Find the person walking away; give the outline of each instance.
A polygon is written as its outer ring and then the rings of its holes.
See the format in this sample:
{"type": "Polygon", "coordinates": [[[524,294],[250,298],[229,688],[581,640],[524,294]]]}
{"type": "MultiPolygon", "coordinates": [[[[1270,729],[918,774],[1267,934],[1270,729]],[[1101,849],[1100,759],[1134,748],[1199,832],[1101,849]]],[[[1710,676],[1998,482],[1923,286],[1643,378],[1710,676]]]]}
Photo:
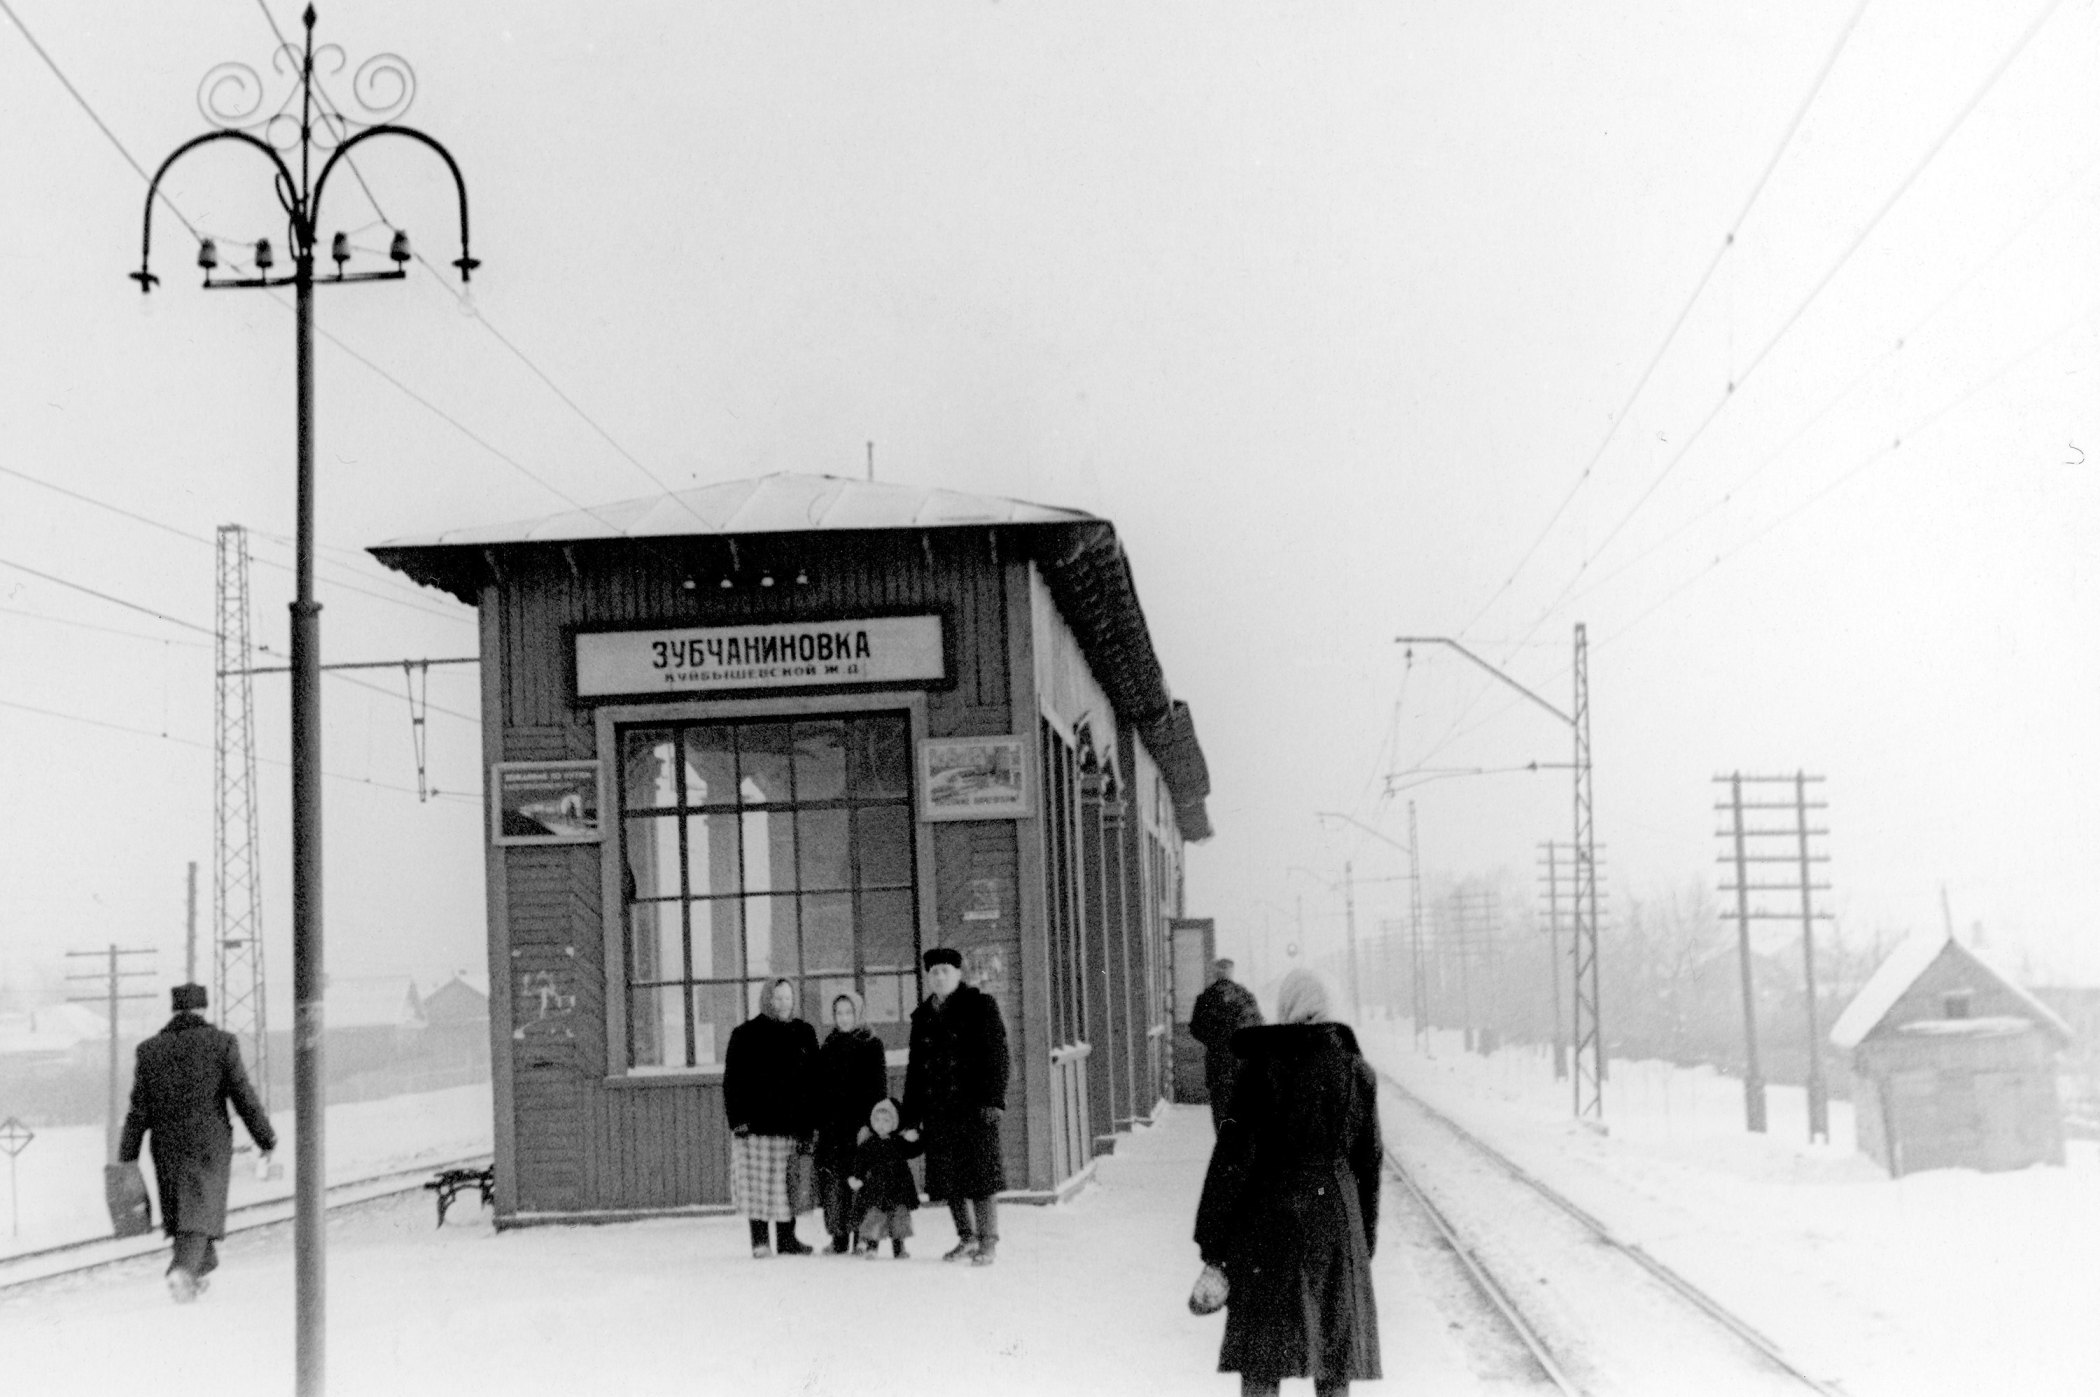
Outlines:
{"type": "Polygon", "coordinates": [[[791,1160],[815,1129],[815,1070],[818,1048],[814,1027],[794,1015],[796,991],[790,980],[778,977],[768,983],[760,1013],[738,1025],[730,1035],[724,1059],[723,1102],[732,1135],[731,1190],[733,1207],[748,1220],[753,1257],[807,1254],[813,1249],[798,1239],[788,1177],[791,1160]]]}
{"type": "Polygon", "coordinates": [[[1347,1025],[1328,1021],[1327,990],[1311,973],[1295,969],[1279,987],[1279,1024],[1241,1029],[1230,1044],[1242,1060],[1232,1104],[1212,1152],[1197,1214],[1195,1236],[1204,1264],[1222,1269],[1228,1284],[1219,1371],[1240,1373],[1243,1397],[1268,1397],[1286,1377],[1311,1377],[1319,1397],[1344,1397],[1352,1380],[1380,1378],[1380,1350],[1370,1264],[1375,1248],[1383,1150],[1377,1113],[1376,1080],[1347,1025]]]}
{"type": "Polygon", "coordinates": [[[815,1162],[820,1201],[833,1253],[845,1254],[851,1248],[855,1221],[853,1194],[847,1183],[858,1142],[866,1132],[870,1108],[889,1097],[887,1060],[882,1040],[865,1025],[862,997],[850,990],[835,994],[830,1006],[834,1026],[818,1052],[819,1115],[815,1162]]]}
{"type": "Polygon", "coordinates": [[[942,1259],[990,1266],[995,1259],[998,1237],[995,1195],[1006,1186],[1000,1130],[1010,1072],[1007,1035],[995,1000],[963,980],[960,952],[946,947],[928,950],[922,958],[930,994],[912,1013],[903,1114],[906,1140],[924,1140],[927,1197],[948,1203],[959,1241],[942,1259]]]}
{"type": "Polygon", "coordinates": [[[906,1239],[913,1235],[911,1213],[918,1205],[919,1195],[908,1164],[909,1158],[919,1152],[920,1146],[897,1135],[900,1114],[895,1103],[885,1097],[871,1108],[868,1125],[861,1130],[848,1178],[857,1220],[856,1240],[865,1244],[865,1256],[872,1260],[878,1253],[880,1240],[889,1238],[894,1258],[907,1259],[906,1239]]]}
{"type": "Polygon", "coordinates": [[[179,1304],[194,1300],[217,1265],[216,1241],[224,1237],[233,1148],[232,1126],[226,1108],[231,1103],[266,1162],[277,1144],[275,1131],[246,1073],[235,1036],[211,1025],[201,1014],[209,1002],[204,986],[186,983],[173,989],[171,1021],[137,1047],[134,1082],[118,1151],[119,1163],[136,1163],[148,1136],[165,1232],[173,1241],[173,1255],[166,1276],[169,1293],[179,1304]]]}
{"type": "Polygon", "coordinates": [[[1212,981],[1196,998],[1191,1012],[1190,1033],[1205,1050],[1205,1081],[1214,1127],[1219,1127],[1230,1112],[1232,1089],[1239,1061],[1231,1049],[1232,1036],[1242,1028],[1260,1025],[1264,1020],[1253,993],[1233,979],[1234,961],[1220,958],[1213,964],[1212,981]]]}

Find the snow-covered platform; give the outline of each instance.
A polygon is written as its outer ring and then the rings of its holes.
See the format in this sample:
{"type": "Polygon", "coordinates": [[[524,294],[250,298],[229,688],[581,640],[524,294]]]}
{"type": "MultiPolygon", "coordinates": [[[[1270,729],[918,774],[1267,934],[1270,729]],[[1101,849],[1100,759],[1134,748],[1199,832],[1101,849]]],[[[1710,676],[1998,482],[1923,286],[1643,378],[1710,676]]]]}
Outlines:
{"type": "MultiPolygon", "coordinates": [[[[502,1232],[464,1199],[439,1231],[427,1195],[354,1210],[331,1224],[328,1275],[331,1394],[722,1393],[934,1397],[1050,1393],[1228,1397],[1238,1384],[1215,1370],[1222,1318],[1190,1316],[1185,1300],[1199,1264],[1189,1233],[1212,1134],[1206,1109],[1181,1106],[1098,1162],[1096,1182],[1064,1206],[1003,1208],[1000,1261],[989,1269],[941,1263],[953,1235],[944,1208],[922,1208],[910,1260],[818,1256],[753,1261],[740,1219],[678,1219],[502,1232]]],[[[230,1239],[208,1295],[184,1308],[167,1299],[158,1257],[0,1297],[0,1351],[7,1353],[7,1391],[39,1394],[282,1394],[292,1385],[293,1269],[289,1228],[230,1239]]],[[[1387,1376],[1394,1391],[1463,1395],[1476,1390],[1393,1230],[1376,1261],[1387,1376]]]]}

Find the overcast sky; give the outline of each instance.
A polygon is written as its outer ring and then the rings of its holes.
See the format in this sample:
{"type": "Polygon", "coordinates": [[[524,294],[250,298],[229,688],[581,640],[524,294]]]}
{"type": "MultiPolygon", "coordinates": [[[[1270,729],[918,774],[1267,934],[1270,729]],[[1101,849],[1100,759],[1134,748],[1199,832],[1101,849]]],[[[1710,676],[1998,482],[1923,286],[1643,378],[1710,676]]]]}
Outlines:
{"type": "MultiPolygon", "coordinates": [[[[1568,761],[1566,727],[1447,652],[1394,645],[1397,634],[1451,635],[1566,709],[1573,624],[1589,626],[1598,830],[1615,902],[1717,881],[1713,775],[1737,768],[1827,775],[1831,898],[1850,939],[1953,920],[2041,978],[2100,980],[2091,927],[2100,645],[2091,544],[2100,521],[2100,187],[2093,0],[1999,4],[1129,4],[333,4],[318,28],[349,60],[402,53],[419,77],[409,121],[445,141],[467,176],[480,269],[469,306],[423,264],[406,283],[322,289],[317,382],[327,660],[473,654],[472,613],[361,558],[370,543],[777,471],[860,474],[873,439],[878,478],[1081,507],[1118,525],[1173,689],[1192,704],[1213,775],[1215,839],[1191,853],[1190,906],[1270,974],[1302,904],[1311,952],[1340,935],[1340,869],[1353,863],[1365,933],[1403,908],[1398,850],[1415,800],[1426,874],[1529,873],[1539,841],[1570,837],[1569,774],[1408,775],[1568,761]]],[[[191,236],[163,210],[150,300],[133,284],[144,182],[7,18],[0,20],[0,561],[0,972],[24,976],[68,948],[147,944],[180,969],[185,860],[212,867],[212,663],[208,637],[29,574],[25,567],[210,629],[216,525],[254,530],[257,638],[283,653],[293,504],[292,320],[286,298],[198,290],[191,236]]],[[[473,670],[433,671],[429,778],[446,795],[420,803],[399,672],[326,686],[328,963],[340,974],[484,966],[477,729],[473,670]]],[[[6,1],[111,132],[147,170],[199,130],[198,81],[224,59],[268,70],[274,37],[256,0],[178,6],[6,1]]],[[[396,224],[437,268],[457,256],[452,186],[438,162],[405,142],[371,154],[329,188],[322,226],[351,230],[370,267],[396,224]]],[[[227,243],[284,235],[258,160],[231,151],[188,160],[166,185],[184,218],[227,243]]],[[[276,979],[289,974],[286,688],[258,678],[266,912],[276,979]]]]}

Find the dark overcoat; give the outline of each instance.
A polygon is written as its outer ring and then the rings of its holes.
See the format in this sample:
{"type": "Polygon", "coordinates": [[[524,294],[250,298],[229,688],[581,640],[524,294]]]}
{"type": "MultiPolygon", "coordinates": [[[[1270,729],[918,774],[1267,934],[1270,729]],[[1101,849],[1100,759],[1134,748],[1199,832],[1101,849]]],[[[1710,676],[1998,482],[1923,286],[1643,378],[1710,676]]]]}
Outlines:
{"type": "Polygon", "coordinates": [[[134,1083],[119,1146],[119,1161],[136,1162],[149,1135],[164,1232],[223,1237],[233,1149],[232,1125],[226,1108],[231,1102],[260,1151],[269,1152],[276,1148],[276,1133],[243,1067],[237,1039],[194,1013],[182,1012],[137,1047],[134,1083]]]}
{"type": "Polygon", "coordinates": [[[817,1160],[819,1167],[843,1174],[849,1171],[856,1142],[868,1124],[871,1108],[889,1095],[886,1051],[880,1038],[867,1027],[857,1027],[849,1033],[835,1029],[825,1038],[818,1056],[818,1115],[817,1160]]]}
{"type": "Polygon", "coordinates": [[[776,1019],[763,1013],[738,1025],[731,1033],[724,1057],[723,1099],[727,1121],[733,1131],[742,1126],[754,1135],[809,1138],[817,1124],[816,1066],[818,1046],[814,1027],[800,1019],[776,1019]]]}
{"type": "Polygon", "coordinates": [[[851,1217],[854,1227],[869,1211],[884,1211],[897,1208],[915,1209],[921,1201],[907,1160],[921,1149],[921,1142],[906,1141],[898,1132],[883,1138],[869,1129],[854,1150],[849,1174],[862,1180],[862,1187],[854,1193],[851,1217]]]}
{"type": "Polygon", "coordinates": [[[1006,1033],[996,1001],[972,985],[961,984],[942,1002],[929,996],[912,1014],[902,1126],[921,1130],[926,1154],[926,1194],[933,1200],[988,1198],[1007,1187],[999,1132],[1011,1073],[1006,1033]]]}
{"type": "Polygon", "coordinates": [[[1205,1050],[1205,1074],[1207,1094],[1221,1117],[1229,1111],[1232,1086],[1239,1062],[1230,1045],[1233,1034],[1243,1028],[1257,1026],[1263,1022],[1257,1000],[1250,990],[1229,978],[1219,978],[1203,990],[1194,1001],[1188,1031],[1205,1050]]]}
{"type": "Polygon", "coordinates": [[[1328,1382],[1379,1378],[1380,1354],[1370,1263],[1375,1248],[1383,1153],[1376,1103],[1376,1081],[1346,1024],[1302,1023],[1242,1029],[1231,1042],[1242,1063],[1234,1088],[1234,1108],[1216,1140],[1197,1214],[1196,1239],[1205,1262],[1223,1267],[1230,1285],[1219,1368],[1264,1381],[1302,1375],[1328,1382]]]}

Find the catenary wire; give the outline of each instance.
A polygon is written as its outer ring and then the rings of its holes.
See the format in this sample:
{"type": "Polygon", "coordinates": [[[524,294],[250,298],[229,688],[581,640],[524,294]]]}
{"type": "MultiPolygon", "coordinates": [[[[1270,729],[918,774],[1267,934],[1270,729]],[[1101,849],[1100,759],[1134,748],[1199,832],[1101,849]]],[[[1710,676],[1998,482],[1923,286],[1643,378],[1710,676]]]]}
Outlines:
{"type": "Polygon", "coordinates": [[[213,648],[205,642],[182,640],[119,629],[88,622],[10,607],[0,606],[0,613],[91,631],[129,638],[149,643],[205,650],[213,648]]]}
{"type": "Polygon", "coordinates": [[[1841,29],[1809,89],[1796,108],[1779,141],[1722,240],[1616,414],[1610,418],[1607,430],[1567,491],[1503,583],[1457,634],[1463,638],[1511,587],[1545,541],[1590,476],[1706,290],[1790,146],[1863,16],[1869,0],[1860,0],[1841,29]]]}
{"type": "Polygon", "coordinates": [[[0,558],[0,564],[43,580],[152,617],[158,620],[217,638],[215,630],[161,612],[5,558],[0,558]]]}

